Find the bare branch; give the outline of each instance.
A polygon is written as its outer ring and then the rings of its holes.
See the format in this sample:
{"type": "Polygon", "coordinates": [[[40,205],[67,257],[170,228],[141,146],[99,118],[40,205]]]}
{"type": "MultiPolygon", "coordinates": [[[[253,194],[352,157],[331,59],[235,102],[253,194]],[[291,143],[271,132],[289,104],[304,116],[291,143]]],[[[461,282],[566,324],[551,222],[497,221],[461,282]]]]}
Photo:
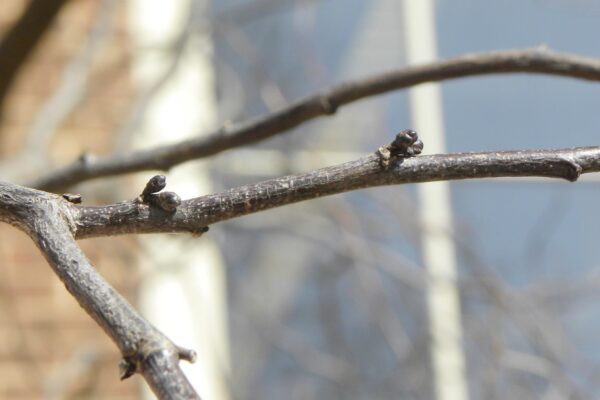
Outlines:
{"type": "Polygon", "coordinates": [[[357,160],[299,175],[293,175],[269,180],[236,188],[220,193],[203,196],[183,201],[174,211],[167,211],[151,204],[133,201],[98,207],[90,207],[71,205],[76,226],[75,238],[82,238],[131,233],[176,232],[204,233],[207,225],[256,212],[319,197],[365,188],[385,185],[482,178],[538,176],[576,181],[580,174],[600,171],[600,146],[569,149],[444,154],[413,157],[394,156],[390,158],[378,153],[357,160]]]}
{"type": "Polygon", "coordinates": [[[306,174],[278,178],[180,202],[176,193],[161,191],[167,186],[163,176],[156,176],[150,180],[136,200],[100,207],[85,207],[74,204],[80,199],[76,196],[59,196],[6,183],[0,183],[0,221],[11,223],[29,234],[68,290],[114,341],[122,351],[121,376],[125,378],[138,371],[142,374],[159,398],[198,398],[178,366],[179,359],[194,360],[194,352],[179,348],[146,321],[98,274],[73,239],[125,233],[180,232],[203,233],[209,224],[260,211],[301,201],[358,189],[385,185],[450,180],[512,176],[537,176],[575,180],[583,173],[600,172],[600,147],[565,149],[446,154],[414,157],[423,147],[414,131],[406,130],[399,133],[393,143],[381,147],[375,154],[350,162],[317,170],[306,174]]]}
{"type": "Polygon", "coordinates": [[[208,135],[174,144],[124,155],[115,155],[102,158],[83,157],[71,164],[27,184],[41,189],[55,191],[89,179],[147,170],[166,170],[178,164],[191,160],[210,156],[226,150],[263,140],[294,128],[307,121],[321,116],[334,114],[339,107],[361,99],[412,86],[422,83],[488,74],[533,73],[562,76],[593,81],[600,81],[600,59],[588,58],[566,53],[556,53],[543,48],[471,54],[420,66],[410,67],[339,85],[295,103],[277,112],[249,121],[225,127],[208,135]]]}
{"type": "Polygon", "coordinates": [[[180,359],[193,360],[193,352],[181,349],[137,313],[130,304],[115,291],[101,276],[91,264],[77,245],[72,234],[74,223],[71,217],[70,208],[71,203],[59,196],[0,182],[0,221],[8,222],[24,231],[30,236],[67,289],[76,299],[81,306],[104,330],[118,346],[124,358],[121,364],[121,378],[124,379],[139,371],[160,399],[195,399],[199,398],[177,364],[180,359]]]}

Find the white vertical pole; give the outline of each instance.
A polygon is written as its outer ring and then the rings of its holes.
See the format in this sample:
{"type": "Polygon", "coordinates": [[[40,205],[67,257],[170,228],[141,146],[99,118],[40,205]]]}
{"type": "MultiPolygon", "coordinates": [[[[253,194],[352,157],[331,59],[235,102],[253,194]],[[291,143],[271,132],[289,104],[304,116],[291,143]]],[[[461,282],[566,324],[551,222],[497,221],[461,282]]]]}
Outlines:
{"type": "MultiPolygon", "coordinates": [[[[452,229],[452,219],[450,193],[450,188],[448,182],[437,182],[418,185],[418,192],[420,211],[420,220],[423,227],[422,246],[423,260],[429,274],[429,283],[427,291],[428,312],[431,342],[430,347],[434,377],[435,396],[437,400],[468,400],[468,391],[465,373],[465,361],[462,346],[462,331],[459,293],[456,284],[456,258],[454,245],[449,234],[452,229]]],[[[405,45],[408,65],[430,62],[437,58],[437,48],[435,34],[435,13],[433,0],[404,0],[403,22],[405,29],[405,45]]],[[[426,153],[445,153],[445,146],[441,97],[439,83],[427,83],[416,86],[409,91],[412,125],[424,142],[426,153]]]]}
{"type": "MultiPolygon", "coordinates": [[[[140,261],[147,274],[142,283],[139,300],[142,313],[177,344],[196,350],[198,355],[196,364],[181,363],[182,367],[189,380],[203,398],[214,400],[225,400],[229,398],[227,385],[229,364],[224,266],[218,250],[208,234],[198,239],[183,235],[152,235],[140,237],[141,250],[140,261]]],[[[192,11],[192,0],[130,0],[128,17],[132,46],[132,67],[134,82],[143,89],[155,84],[173,64],[175,56],[181,57],[168,79],[154,95],[134,136],[134,148],[159,145],[163,143],[183,140],[215,127],[217,118],[212,64],[210,59],[211,43],[209,36],[190,35],[179,55],[172,47],[181,36],[192,11]]],[[[207,172],[201,165],[187,164],[173,169],[167,175],[167,190],[176,191],[183,199],[212,192],[207,172]]],[[[142,187],[150,176],[144,173],[138,186],[142,187]]],[[[147,390],[144,398],[155,398],[147,390]]]]}

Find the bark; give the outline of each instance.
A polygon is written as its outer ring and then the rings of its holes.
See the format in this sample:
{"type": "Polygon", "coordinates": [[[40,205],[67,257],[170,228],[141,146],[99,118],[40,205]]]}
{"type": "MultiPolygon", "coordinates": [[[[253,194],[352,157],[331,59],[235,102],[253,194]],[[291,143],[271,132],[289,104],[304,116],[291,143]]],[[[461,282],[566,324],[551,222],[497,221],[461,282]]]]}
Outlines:
{"type": "Polygon", "coordinates": [[[198,397],[178,366],[179,359],[193,359],[193,352],[181,349],[139,315],[128,302],[111,287],[91,264],[77,245],[73,236],[75,224],[71,211],[71,203],[61,197],[47,193],[0,182],[0,221],[8,222],[27,233],[42,253],[54,271],[81,306],[104,330],[119,348],[123,356],[121,375],[123,380],[137,371],[141,372],[150,386],[161,399],[194,399],[198,397]]]}
{"type": "Polygon", "coordinates": [[[425,65],[405,68],[377,75],[361,80],[344,83],[299,101],[279,111],[250,121],[232,125],[198,138],[152,149],[100,158],[85,155],[73,163],[32,181],[27,185],[49,191],[58,191],[86,180],[133,172],[152,170],[167,170],[176,165],[190,160],[208,157],[226,150],[257,142],[288,131],[310,120],[335,113],[338,108],[361,99],[413,86],[422,83],[489,74],[530,73],[561,76],[600,82],[600,59],[588,58],[566,53],[557,53],[544,48],[533,49],[501,51],[466,55],[425,65]]]}
{"type": "Polygon", "coordinates": [[[537,176],[575,181],[581,174],[600,171],[600,147],[566,149],[445,154],[426,156],[411,156],[420,152],[423,145],[412,130],[400,132],[392,144],[380,147],[375,154],[350,162],[313,171],[305,174],[282,177],[236,188],[223,192],[181,201],[175,193],[161,191],[167,186],[163,176],[152,177],[137,199],[100,207],[81,206],[79,196],[69,195],[60,196],[7,183],[0,182],[0,221],[7,222],[26,232],[32,239],[66,287],[88,314],[99,324],[118,346],[122,353],[121,378],[126,378],[136,372],[140,372],[160,399],[194,399],[198,397],[178,366],[179,359],[194,361],[195,353],[177,346],[140,316],[98,273],[76,244],[75,239],[131,233],[186,232],[199,235],[207,230],[207,225],[252,213],[301,201],[354,190],[385,185],[494,177],[537,176]]]}
{"type": "Polygon", "coordinates": [[[504,177],[537,177],[560,178],[574,182],[581,174],[600,171],[600,146],[569,149],[443,154],[413,157],[396,157],[386,162],[379,152],[354,161],[321,169],[304,174],[287,176],[231,189],[224,192],[185,200],[171,213],[153,205],[132,201],[98,207],[72,206],[76,229],[75,237],[80,238],[133,233],[185,232],[197,235],[203,233],[208,225],[249,214],[302,201],[354,190],[385,185],[429,182],[433,181],[504,177]]]}
{"type": "MultiPolygon", "coordinates": [[[[566,149],[446,154],[408,157],[421,151],[416,136],[412,139],[413,148],[398,147],[398,139],[368,157],[302,174],[283,177],[182,201],[175,193],[162,191],[164,185],[161,178],[153,179],[137,199],[100,207],[81,206],[68,201],[80,200],[75,196],[63,197],[32,189],[0,182],[0,220],[27,232],[66,287],[88,314],[99,324],[118,346],[122,353],[121,376],[126,378],[136,372],[140,372],[160,399],[199,398],[177,365],[180,359],[193,361],[195,353],[178,347],[146,321],[100,276],[76,244],[75,239],[131,233],[184,232],[200,235],[206,231],[208,225],[252,213],[297,202],[354,190],[385,185],[482,178],[537,176],[575,181],[581,174],[600,171],[600,147],[566,149]]],[[[286,109],[256,120],[223,129],[208,136],[164,147],[96,160],[85,156],[76,163],[36,181],[33,185],[53,190],[92,178],[151,169],[167,169],[180,163],[267,138],[291,129],[317,116],[333,114],[337,108],[356,100],[425,82],[492,73],[541,73],[600,81],[600,61],[535,49],[470,55],[422,66],[409,68],[338,86],[292,105],[286,109]]]]}

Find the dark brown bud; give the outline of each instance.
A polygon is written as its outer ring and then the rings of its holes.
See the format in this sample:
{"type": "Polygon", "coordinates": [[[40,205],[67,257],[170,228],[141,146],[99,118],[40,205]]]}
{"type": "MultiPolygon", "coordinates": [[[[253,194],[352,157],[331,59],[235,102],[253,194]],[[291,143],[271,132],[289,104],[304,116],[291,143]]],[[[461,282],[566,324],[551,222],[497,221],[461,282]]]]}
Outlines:
{"type": "Polygon", "coordinates": [[[166,184],[166,177],[163,175],[156,175],[150,179],[146,185],[146,186],[142,193],[142,196],[145,196],[149,194],[156,193],[160,191],[165,188],[166,184]]]}
{"type": "Polygon", "coordinates": [[[165,192],[161,192],[156,195],[157,205],[165,211],[170,212],[174,212],[181,203],[181,199],[176,193],[167,191],[165,192]]]}
{"type": "Polygon", "coordinates": [[[413,156],[421,153],[423,149],[423,144],[415,130],[407,129],[402,131],[397,134],[394,140],[389,146],[390,151],[392,155],[399,156],[413,156]]]}
{"type": "Polygon", "coordinates": [[[418,139],[418,135],[415,131],[410,129],[406,129],[398,133],[392,145],[399,149],[405,149],[412,145],[418,139]]]}
{"type": "Polygon", "coordinates": [[[422,141],[418,138],[407,150],[407,154],[412,156],[420,154],[422,151],[424,146],[422,141]]]}

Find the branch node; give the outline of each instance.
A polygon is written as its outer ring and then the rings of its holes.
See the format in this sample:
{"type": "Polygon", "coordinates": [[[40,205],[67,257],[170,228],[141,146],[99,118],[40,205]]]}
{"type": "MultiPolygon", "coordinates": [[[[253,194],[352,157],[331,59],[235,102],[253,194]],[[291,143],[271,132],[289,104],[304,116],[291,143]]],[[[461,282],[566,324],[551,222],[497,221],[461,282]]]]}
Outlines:
{"type": "Polygon", "coordinates": [[[118,365],[119,371],[119,376],[120,380],[124,380],[130,377],[136,373],[137,369],[136,363],[130,358],[132,357],[126,357],[121,360],[120,360],[118,365]]]}
{"type": "Polygon", "coordinates": [[[319,99],[319,103],[325,115],[330,115],[335,114],[337,110],[337,106],[333,104],[328,96],[321,96],[319,99]]]}
{"type": "Polygon", "coordinates": [[[531,49],[533,52],[542,54],[546,54],[551,52],[551,48],[549,47],[547,43],[541,42],[543,43],[540,43],[536,46],[531,49]]]}
{"type": "Polygon", "coordinates": [[[178,346],[176,346],[177,350],[177,353],[180,360],[185,360],[191,363],[195,363],[197,359],[197,355],[196,351],[178,346]]]}
{"type": "Polygon", "coordinates": [[[580,164],[569,158],[565,158],[561,161],[568,166],[567,172],[566,179],[570,181],[570,182],[574,182],[578,180],[583,171],[583,169],[580,164]]]}
{"type": "Polygon", "coordinates": [[[205,226],[198,229],[191,232],[190,232],[193,237],[199,237],[203,235],[205,233],[209,231],[209,227],[207,226],[205,226]]]}
{"type": "Polygon", "coordinates": [[[161,192],[166,186],[166,177],[163,175],[154,175],[147,183],[142,193],[135,201],[138,203],[142,203],[152,205],[157,207],[168,213],[173,213],[181,203],[181,198],[174,192],[167,191],[161,192]]]}
{"type": "Polygon", "coordinates": [[[380,165],[385,168],[389,166],[390,161],[394,158],[399,157],[411,157],[420,154],[423,149],[423,142],[419,139],[416,131],[409,129],[405,129],[397,134],[393,142],[378,149],[378,154],[380,158],[380,165]]]}
{"type": "Polygon", "coordinates": [[[89,153],[85,152],[81,154],[77,160],[77,161],[82,167],[84,169],[91,163],[93,159],[93,155],[92,155],[89,153]]]}
{"type": "Polygon", "coordinates": [[[167,344],[150,341],[141,340],[135,353],[124,357],[119,363],[119,376],[121,380],[127,379],[137,372],[141,372],[148,367],[147,363],[154,359],[159,358],[165,360],[170,360],[176,364],[181,360],[185,360],[191,363],[195,362],[197,358],[197,354],[194,350],[175,345],[171,343],[167,344]]]}

